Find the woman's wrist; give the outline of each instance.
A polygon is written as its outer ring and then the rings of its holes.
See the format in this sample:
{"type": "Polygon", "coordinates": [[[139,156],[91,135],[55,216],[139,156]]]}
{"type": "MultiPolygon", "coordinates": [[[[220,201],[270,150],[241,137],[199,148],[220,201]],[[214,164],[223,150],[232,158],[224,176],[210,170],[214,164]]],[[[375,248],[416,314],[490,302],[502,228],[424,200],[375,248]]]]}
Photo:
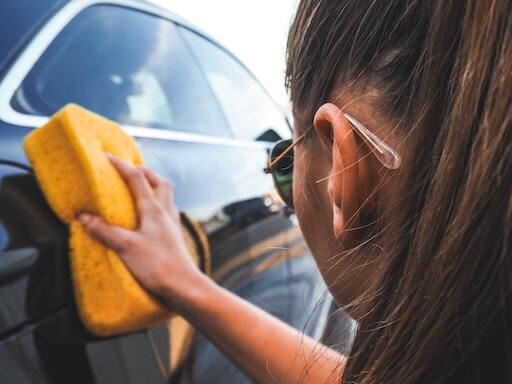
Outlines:
{"type": "Polygon", "coordinates": [[[204,305],[210,301],[214,290],[221,289],[211,278],[200,271],[197,271],[194,275],[188,278],[182,285],[179,290],[176,287],[177,282],[171,282],[173,286],[167,285],[161,291],[161,299],[174,311],[180,315],[188,319],[195,316],[204,306],[204,305]]]}

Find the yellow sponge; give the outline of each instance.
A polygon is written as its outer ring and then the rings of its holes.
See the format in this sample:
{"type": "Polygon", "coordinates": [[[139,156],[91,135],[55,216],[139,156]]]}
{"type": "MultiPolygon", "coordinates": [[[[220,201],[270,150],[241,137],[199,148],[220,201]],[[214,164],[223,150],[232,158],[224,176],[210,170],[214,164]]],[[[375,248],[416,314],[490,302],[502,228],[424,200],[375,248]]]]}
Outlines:
{"type": "Polygon", "coordinates": [[[54,212],[70,226],[71,271],[78,311],[85,326],[94,334],[103,336],[117,334],[144,328],[168,318],[171,314],[161,303],[142,289],[116,254],[90,237],[76,219],[78,213],[85,211],[99,214],[109,223],[132,229],[137,226],[137,217],[130,191],[105,155],[105,151],[132,164],[142,164],[143,160],[134,141],[115,123],[70,103],[53,116],[47,124],[33,131],[25,138],[24,145],[26,153],[33,166],[38,182],[54,212]]]}

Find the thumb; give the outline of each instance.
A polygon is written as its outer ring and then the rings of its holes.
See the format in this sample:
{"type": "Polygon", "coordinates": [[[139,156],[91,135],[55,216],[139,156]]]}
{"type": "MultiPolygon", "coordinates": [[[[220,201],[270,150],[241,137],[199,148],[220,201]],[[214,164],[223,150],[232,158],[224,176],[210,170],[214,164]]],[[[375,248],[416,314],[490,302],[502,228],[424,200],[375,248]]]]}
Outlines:
{"type": "Polygon", "coordinates": [[[119,227],[107,224],[101,217],[87,213],[81,213],[78,218],[80,222],[88,233],[94,238],[102,243],[102,244],[118,253],[122,253],[126,248],[131,239],[134,234],[132,231],[119,227]]]}

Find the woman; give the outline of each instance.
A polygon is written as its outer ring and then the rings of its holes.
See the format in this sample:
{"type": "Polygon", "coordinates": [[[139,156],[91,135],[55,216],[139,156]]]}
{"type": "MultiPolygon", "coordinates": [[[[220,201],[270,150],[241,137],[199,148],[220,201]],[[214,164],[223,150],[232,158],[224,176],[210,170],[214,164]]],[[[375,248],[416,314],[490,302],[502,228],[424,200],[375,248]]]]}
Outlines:
{"type": "MultiPolygon", "coordinates": [[[[111,160],[128,182],[139,209],[140,225],[136,232],[114,227],[87,213],[79,218],[92,235],[116,251],[143,286],[189,320],[256,382],[428,383],[512,382],[512,262],[511,258],[512,222],[512,3],[508,0],[427,1],[329,0],[301,0],[289,37],[287,75],[295,121],[295,138],[293,172],[293,202],[303,234],[334,297],[360,324],[349,358],[320,345],[216,285],[194,267],[180,233],[178,213],[172,202],[172,186],[151,170],[133,168],[116,159],[111,160]]],[[[269,166],[278,178],[282,159],[269,166]]]]}

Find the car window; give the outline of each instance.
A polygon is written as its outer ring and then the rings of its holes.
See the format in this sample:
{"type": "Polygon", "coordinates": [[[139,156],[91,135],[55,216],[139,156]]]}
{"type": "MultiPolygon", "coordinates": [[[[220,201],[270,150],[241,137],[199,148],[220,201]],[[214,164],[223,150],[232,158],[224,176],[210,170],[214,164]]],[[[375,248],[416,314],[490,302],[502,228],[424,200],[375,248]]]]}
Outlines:
{"type": "Polygon", "coordinates": [[[195,61],[172,22],[149,14],[117,6],[97,5],[88,8],[75,17],[55,39],[37,62],[13,97],[12,106],[22,112],[39,115],[51,115],[67,103],[74,102],[123,124],[191,132],[219,136],[230,136],[229,128],[211,91],[195,61]]]}
{"type": "Polygon", "coordinates": [[[272,130],[282,138],[290,137],[290,130],[283,113],[275,104],[259,83],[255,79],[237,60],[214,44],[195,33],[185,28],[180,28],[184,36],[189,43],[201,66],[224,112],[234,134],[239,138],[253,140],[270,137],[270,141],[275,141],[267,131],[272,130]]]}

